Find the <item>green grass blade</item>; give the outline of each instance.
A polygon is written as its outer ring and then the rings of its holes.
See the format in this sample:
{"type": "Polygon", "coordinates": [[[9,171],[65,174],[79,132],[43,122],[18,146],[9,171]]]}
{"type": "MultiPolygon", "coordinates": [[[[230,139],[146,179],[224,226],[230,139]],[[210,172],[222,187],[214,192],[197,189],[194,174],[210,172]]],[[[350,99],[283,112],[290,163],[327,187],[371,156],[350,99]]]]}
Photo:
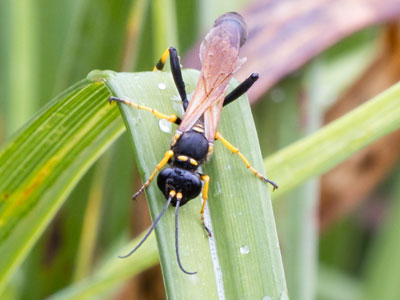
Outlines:
{"type": "Polygon", "coordinates": [[[105,201],[104,197],[103,188],[106,184],[106,180],[107,168],[111,161],[110,151],[108,151],[98,162],[95,167],[94,173],[87,197],[88,198],[82,225],[78,250],[76,254],[76,260],[73,281],[77,282],[86,277],[89,276],[96,251],[96,247],[99,234],[99,228],[101,221],[101,211],[105,201]]]}
{"type": "Polygon", "coordinates": [[[169,46],[173,46],[179,49],[179,44],[178,42],[177,29],[175,7],[175,0],[153,0],[152,3],[152,14],[153,32],[153,36],[155,55],[154,59],[156,63],[157,62],[164,50],[169,46]]]}
{"type": "MultiPolygon", "coordinates": [[[[121,269],[117,268],[114,269],[109,272],[101,271],[103,268],[92,277],[77,285],[72,286],[67,290],[60,293],[60,295],[85,295],[97,296],[107,290],[114,287],[118,284],[127,279],[131,275],[135,274],[141,270],[132,267],[135,261],[150,260],[152,263],[147,266],[157,263],[154,259],[156,255],[155,248],[150,247],[145,251],[136,253],[130,258],[126,260],[126,265],[120,265],[121,269]]],[[[148,159],[150,166],[147,167],[147,174],[152,171],[152,169],[155,164],[160,158],[153,154],[150,150],[158,149],[159,156],[163,154],[168,147],[168,143],[170,139],[171,133],[164,133],[159,131],[158,124],[158,120],[149,113],[127,109],[126,111],[131,115],[128,117],[130,123],[137,122],[136,125],[132,125],[135,131],[140,130],[136,127],[145,121],[149,122],[144,125],[145,130],[137,133],[140,139],[141,137],[140,143],[147,143],[149,146],[141,146],[140,151],[144,151],[145,154],[139,155],[142,159],[146,159],[148,155],[152,155],[154,160],[148,159]]],[[[150,95],[140,94],[137,95],[139,98],[133,100],[141,101],[142,100],[147,103],[147,101],[153,101],[153,103],[161,111],[173,113],[181,107],[176,92],[169,91],[170,78],[165,78],[166,74],[157,72],[158,73],[145,73],[153,79],[146,84],[151,86],[147,89],[139,80],[140,76],[146,76],[141,74],[133,75],[126,75],[126,85],[129,86],[129,76],[137,76],[136,79],[138,80],[134,86],[134,89],[153,90],[154,94],[150,95]],[[167,83],[167,90],[160,90],[158,83],[167,83]],[[160,103],[159,95],[161,93],[166,93],[166,97],[160,103]],[[172,102],[173,109],[170,107],[171,103],[172,102]]],[[[181,235],[181,247],[186,247],[187,251],[192,251],[191,247],[195,244],[198,248],[202,246],[204,247],[199,250],[200,254],[194,259],[194,266],[199,260],[199,256],[201,259],[201,263],[204,264],[208,247],[203,245],[205,238],[201,229],[199,231],[199,222],[195,222],[198,217],[198,210],[201,204],[193,202],[194,201],[182,208],[187,210],[181,214],[181,226],[194,226],[194,233],[189,234],[190,240],[186,240],[187,238],[183,232],[181,235]],[[198,238],[201,237],[198,244],[196,238],[198,238]]],[[[227,199],[218,199],[219,195],[215,195],[225,191],[225,187],[217,184],[218,182],[213,175],[215,186],[214,195],[210,194],[210,198],[211,214],[215,213],[216,223],[218,223],[225,215],[221,207],[214,209],[213,205],[221,203],[226,204],[232,202],[232,198],[230,201],[224,201],[227,199]]],[[[170,231],[169,238],[165,238],[161,243],[169,243],[168,247],[172,247],[172,254],[168,257],[169,261],[167,262],[177,269],[175,255],[173,251],[173,223],[170,219],[168,224],[163,220],[160,225],[164,226],[163,231],[170,231]]],[[[216,150],[210,166],[217,168],[225,168],[228,166],[224,161],[220,161],[219,154],[226,155],[223,153],[227,150],[217,146],[216,144],[216,150]]],[[[278,182],[281,184],[280,189],[284,189],[290,182],[290,177],[284,176],[285,168],[276,168],[268,173],[273,173],[279,178],[284,178],[278,182]]],[[[376,98],[382,101],[388,97],[395,99],[397,86],[394,90],[392,89],[376,98]]],[[[329,282],[322,283],[324,292],[320,292],[322,286],[319,286],[319,296],[329,293],[330,287],[326,287],[326,285],[330,285],[330,279],[329,282]]],[[[193,89],[195,80],[191,79],[189,74],[185,72],[185,78],[191,88],[189,89],[193,89]]],[[[321,144],[327,144],[331,143],[330,139],[335,137],[329,135],[324,135],[324,139],[320,140],[321,144]]],[[[210,170],[210,173],[206,168],[204,169],[211,175],[213,171],[216,175],[216,176],[225,174],[227,170],[210,170]]],[[[158,205],[158,212],[165,200],[161,195],[156,200],[159,204],[152,204],[153,206],[158,205]]],[[[236,225],[231,227],[233,236],[239,234],[239,226],[236,225]]],[[[223,118],[228,117],[229,122],[230,107],[226,107],[223,112],[223,118]]],[[[228,209],[229,214],[233,215],[238,214],[235,207],[228,209]]],[[[128,95],[132,96],[128,88],[126,91],[119,94],[120,96],[130,94],[128,95]]],[[[146,243],[151,245],[155,239],[152,235],[146,243]]],[[[154,184],[151,188],[151,194],[157,194],[154,184]]],[[[240,182],[247,179],[246,171],[240,179],[240,182]]],[[[230,163],[234,162],[235,158],[234,156],[228,155],[230,163]]],[[[215,228],[215,222],[213,222],[214,226],[214,234],[218,234],[219,228],[215,228]]],[[[242,172],[240,161],[238,167],[238,172],[242,172]]],[[[188,258],[187,265],[191,266],[192,261],[188,258]]],[[[380,129],[385,130],[386,123],[382,123],[383,127],[380,129]]],[[[221,123],[221,130],[224,130],[224,123],[221,123]]],[[[282,161],[282,166],[286,165],[286,161],[282,161]]],[[[172,213],[169,211],[169,218],[172,218],[172,213]]],[[[229,288],[235,289],[228,284],[229,288]]],[[[228,137],[225,131],[222,132],[228,137]]],[[[231,235],[225,234],[228,238],[231,235]]],[[[111,264],[114,258],[110,259],[111,264]]],[[[375,113],[380,113],[377,109],[375,113]]],[[[240,144],[241,140],[236,142],[240,144]]],[[[132,245],[137,244],[134,241],[132,245]]],[[[120,254],[125,252],[121,250],[120,254]]],[[[113,262],[118,263],[116,259],[113,262]]],[[[211,292],[207,295],[213,295],[211,292]]],[[[325,129],[321,129],[322,133],[325,129]]],[[[234,139],[233,135],[230,139],[234,139]]],[[[230,189],[228,193],[232,193],[230,189]]],[[[171,132],[174,130],[171,127],[171,132]]],[[[230,171],[237,169],[233,168],[230,171]]],[[[180,271],[178,270],[178,277],[180,271]]],[[[147,245],[143,247],[149,247],[147,245]]]]}
{"type": "Polygon", "coordinates": [[[73,187],[84,173],[106,148],[114,140],[123,132],[123,127],[118,116],[118,111],[106,102],[110,92],[101,81],[96,82],[82,81],[54,100],[21,130],[3,149],[0,153],[0,290],[4,287],[10,277],[23,260],[61,205],[73,187]]]}
{"type": "Polygon", "coordinates": [[[268,172],[268,177],[279,183],[285,181],[285,185],[281,185],[273,196],[279,196],[291,190],[309,178],[322,174],[335,166],[362,148],[381,137],[400,128],[400,84],[398,83],[346,115],[326,126],[317,132],[287,147],[264,160],[264,164],[268,172]]]}
{"type": "MultiPolygon", "coordinates": [[[[169,299],[215,299],[223,293],[227,299],[261,299],[266,296],[276,299],[287,295],[283,270],[269,195],[267,186],[252,175],[238,157],[233,156],[230,152],[217,142],[215,146],[215,153],[211,162],[203,168],[203,172],[210,175],[211,179],[209,195],[209,201],[216,253],[210,254],[209,241],[201,225],[199,213],[201,204],[199,199],[192,201],[180,209],[180,252],[183,265],[190,271],[198,271],[197,275],[189,276],[180,271],[177,264],[174,245],[174,209],[169,209],[159,224],[156,231],[166,289],[169,299]],[[218,257],[219,267],[213,265],[218,257]],[[215,274],[214,268],[219,269],[215,274]]],[[[108,84],[117,96],[130,99],[136,103],[153,107],[164,113],[182,113],[182,106],[170,74],[163,72],[132,74],[120,73],[108,80],[108,84]]],[[[175,127],[169,129],[161,123],[164,129],[160,130],[159,120],[148,112],[121,105],[121,110],[127,126],[133,137],[138,163],[141,169],[142,178],[147,178],[168,149],[175,127]]],[[[247,99],[243,98],[225,109],[221,117],[220,130],[225,137],[240,148],[257,169],[262,169],[262,161],[258,146],[258,142],[247,99]]],[[[161,210],[166,201],[154,182],[147,191],[150,209],[154,218],[161,210]]],[[[193,91],[199,73],[187,69],[184,74],[189,93],[193,91]]]]}
{"type": "Polygon", "coordinates": [[[121,71],[125,72],[135,70],[137,64],[138,54],[138,48],[139,38],[143,30],[145,18],[150,2],[149,0],[139,0],[132,3],[127,24],[124,44],[125,44],[123,52],[121,67],[121,71]]]}
{"type": "Polygon", "coordinates": [[[144,234],[135,239],[125,247],[116,253],[115,252],[101,265],[91,277],[87,278],[60,291],[48,298],[48,300],[52,300],[83,299],[97,299],[102,295],[108,293],[119,286],[134,275],[155,265],[159,260],[156,240],[153,233],[138,251],[133,256],[128,259],[119,259],[116,257],[122,253],[128,252],[138,244],[144,234]]]}
{"type": "Polygon", "coordinates": [[[391,202],[387,208],[387,218],[379,230],[379,234],[374,241],[371,251],[368,253],[366,267],[364,271],[365,284],[362,295],[357,299],[373,299],[392,300],[399,299],[400,295],[400,288],[398,279],[400,275],[400,242],[398,232],[400,224],[400,173],[397,173],[393,181],[394,188],[391,197],[391,202]]]}
{"type": "Polygon", "coordinates": [[[363,286],[362,282],[356,278],[349,275],[334,268],[324,265],[320,265],[318,270],[317,295],[317,300],[351,300],[362,299],[360,297],[363,286]]]}
{"type": "Polygon", "coordinates": [[[34,70],[37,70],[36,61],[36,57],[38,45],[36,37],[38,34],[38,27],[35,21],[37,17],[33,0],[24,2],[16,1],[10,1],[8,4],[9,23],[8,25],[11,32],[8,36],[9,40],[2,46],[8,50],[9,60],[9,69],[5,70],[2,68],[2,72],[8,72],[10,78],[7,89],[9,93],[7,96],[11,101],[8,102],[7,113],[6,115],[8,128],[7,129],[8,133],[13,133],[32,116],[36,108],[38,92],[37,89],[38,78],[34,70]]]}

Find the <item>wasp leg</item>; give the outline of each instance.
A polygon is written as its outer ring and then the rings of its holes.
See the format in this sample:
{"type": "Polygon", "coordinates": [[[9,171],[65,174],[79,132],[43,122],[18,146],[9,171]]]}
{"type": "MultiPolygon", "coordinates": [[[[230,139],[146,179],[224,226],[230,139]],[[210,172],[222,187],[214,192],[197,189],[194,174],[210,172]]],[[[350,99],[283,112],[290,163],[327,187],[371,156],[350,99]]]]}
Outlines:
{"type": "Polygon", "coordinates": [[[168,58],[169,54],[169,48],[167,48],[163,53],[161,57],[155,66],[154,65],[153,71],[155,71],[159,70],[160,71],[164,69],[165,63],[168,58]]]}
{"type": "Polygon", "coordinates": [[[157,63],[153,70],[154,71],[160,70],[160,72],[164,68],[166,60],[170,55],[170,61],[171,71],[176,86],[183,104],[184,112],[188,105],[188,101],[184,83],[181,71],[180,63],[178,54],[176,48],[170,47],[164,51],[160,59],[157,63]]]}
{"type": "Polygon", "coordinates": [[[212,236],[211,232],[207,227],[205,224],[204,219],[204,212],[206,203],[208,199],[208,193],[209,183],[210,179],[208,175],[201,175],[201,179],[204,183],[203,189],[202,192],[202,196],[203,202],[202,207],[200,212],[201,216],[201,220],[202,224],[210,238],[212,236]]]}
{"type": "Polygon", "coordinates": [[[153,172],[147,180],[141,187],[133,196],[133,199],[136,199],[150,184],[154,178],[158,171],[159,171],[167,164],[169,160],[174,154],[175,153],[171,150],[168,150],[165,154],[163,158],[160,162],[155,168],[153,172]]]}
{"type": "Polygon", "coordinates": [[[239,85],[226,96],[224,100],[223,106],[225,106],[232,102],[241,96],[248,91],[251,86],[257,81],[259,77],[258,73],[252,73],[248,78],[239,85]]]}
{"type": "Polygon", "coordinates": [[[238,155],[242,160],[245,163],[246,167],[250,169],[253,173],[255,175],[264,181],[271,184],[273,186],[273,190],[277,189],[278,187],[274,182],[270,180],[265,177],[251,166],[247,159],[245,157],[239,150],[238,148],[237,148],[228,141],[218,132],[217,132],[215,136],[215,140],[220,140],[224,145],[226,147],[233,152],[233,153],[238,155]]]}
{"type": "Polygon", "coordinates": [[[183,104],[184,111],[186,111],[188,105],[188,101],[184,83],[181,71],[180,63],[177,51],[174,47],[170,47],[169,49],[170,59],[171,70],[175,84],[182,100],[183,104]]]}
{"type": "Polygon", "coordinates": [[[113,101],[125,104],[136,108],[140,110],[144,110],[150,112],[158,118],[161,119],[165,119],[169,121],[178,125],[180,124],[181,120],[179,117],[173,114],[171,115],[167,115],[149,107],[140,105],[137,104],[124,99],[119,98],[112,96],[110,96],[109,100],[110,104],[113,101]]]}

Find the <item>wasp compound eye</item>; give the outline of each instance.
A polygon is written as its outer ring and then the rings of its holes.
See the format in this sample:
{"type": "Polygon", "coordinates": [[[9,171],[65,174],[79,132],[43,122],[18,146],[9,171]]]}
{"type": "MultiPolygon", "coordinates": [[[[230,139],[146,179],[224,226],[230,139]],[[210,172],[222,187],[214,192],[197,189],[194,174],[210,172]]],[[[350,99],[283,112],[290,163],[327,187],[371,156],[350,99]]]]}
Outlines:
{"type": "MultiPolygon", "coordinates": [[[[199,175],[198,175],[186,170],[178,168],[166,168],[158,174],[157,183],[159,188],[167,198],[171,191],[180,192],[183,196],[181,203],[181,205],[185,204],[188,201],[198,196],[201,192],[202,184],[199,175]]],[[[176,203],[175,199],[171,202],[174,207],[176,203]]]]}

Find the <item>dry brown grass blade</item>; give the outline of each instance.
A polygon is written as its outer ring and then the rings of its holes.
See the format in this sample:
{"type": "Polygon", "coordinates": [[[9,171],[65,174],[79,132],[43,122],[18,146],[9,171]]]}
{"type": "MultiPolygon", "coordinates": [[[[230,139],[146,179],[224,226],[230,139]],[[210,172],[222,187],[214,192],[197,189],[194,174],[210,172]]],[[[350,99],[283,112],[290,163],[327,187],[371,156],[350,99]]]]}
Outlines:
{"type": "MultiPolygon", "coordinates": [[[[400,155],[400,131],[396,131],[367,147],[323,176],[321,193],[320,218],[322,228],[326,227],[336,220],[358,207],[396,165],[400,155]]],[[[325,119],[326,124],[334,120],[400,80],[400,23],[389,26],[383,43],[384,48],[380,56],[353,87],[327,112],[325,119]]]]}
{"type": "MultiPolygon", "coordinates": [[[[241,50],[241,55],[247,57],[247,61],[235,76],[241,81],[253,72],[259,72],[260,76],[259,82],[248,92],[249,99],[253,102],[262,95],[273,85],[285,76],[297,69],[319,53],[348,35],[365,27],[390,20],[400,15],[400,1],[396,0],[300,0],[296,1],[288,0],[259,0],[252,4],[242,13],[248,25],[249,38],[241,50]]],[[[200,64],[197,51],[193,50],[184,62],[185,67],[191,67],[198,68],[200,64]]]]}

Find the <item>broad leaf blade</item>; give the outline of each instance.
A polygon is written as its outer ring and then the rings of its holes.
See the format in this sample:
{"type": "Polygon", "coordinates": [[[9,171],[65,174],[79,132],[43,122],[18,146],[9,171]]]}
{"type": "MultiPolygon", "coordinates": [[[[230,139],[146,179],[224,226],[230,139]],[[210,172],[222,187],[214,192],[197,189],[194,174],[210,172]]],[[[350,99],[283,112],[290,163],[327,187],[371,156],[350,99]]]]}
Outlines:
{"type": "Polygon", "coordinates": [[[48,105],[11,140],[0,153],[0,288],[4,287],[10,277],[22,261],[46,227],[78,180],[107,147],[114,140],[123,132],[123,127],[118,117],[118,111],[107,103],[109,92],[102,81],[82,81],[64,93],[48,105]]]}
{"type": "MultiPolygon", "coordinates": [[[[277,298],[287,295],[283,270],[271,207],[266,184],[254,177],[239,158],[234,156],[217,142],[214,156],[203,171],[211,176],[209,199],[214,234],[216,242],[216,253],[210,255],[209,242],[201,225],[199,212],[201,203],[199,199],[195,199],[180,209],[180,252],[183,265],[190,271],[199,271],[196,275],[189,276],[183,273],[177,265],[174,245],[174,209],[169,208],[156,230],[166,289],[170,299],[214,299],[223,293],[227,299],[261,299],[266,296],[277,298]],[[221,265],[216,266],[216,258],[221,265]]],[[[107,81],[116,96],[154,108],[164,113],[182,113],[181,103],[169,72],[152,72],[154,73],[129,74],[120,73],[107,81]]],[[[169,132],[160,131],[159,120],[149,113],[121,104],[121,110],[127,127],[132,135],[143,180],[148,178],[169,147],[169,143],[175,129],[175,124],[169,132]]],[[[256,168],[262,169],[262,162],[255,130],[248,103],[244,97],[224,110],[220,128],[222,133],[242,150],[256,168]]],[[[160,213],[166,201],[154,182],[147,191],[149,204],[153,219],[160,213]]],[[[199,73],[187,69],[184,74],[188,92],[193,92],[199,73]]]]}

